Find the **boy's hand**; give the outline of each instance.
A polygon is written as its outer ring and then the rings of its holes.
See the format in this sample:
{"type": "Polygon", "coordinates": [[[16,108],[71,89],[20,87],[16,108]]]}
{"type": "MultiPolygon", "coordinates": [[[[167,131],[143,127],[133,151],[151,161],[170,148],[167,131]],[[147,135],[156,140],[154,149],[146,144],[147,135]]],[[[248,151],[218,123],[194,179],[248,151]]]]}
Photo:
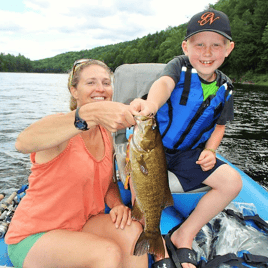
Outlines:
{"type": "Polygon", "coordinates": [[[211,151],[207,150],[203,150],[200,155],[198,161],[195,163],[200,165],[202,170],[205,171],[211,170],[215,165],[216,163],[216,154],[211,151]]]}
{"type": "Polygon", "coordinates": [[[130,103],[130,107],[131,105],[133,115],[140,115],[147,116],[152,114],[155,115],[158,109],[157,110],[157,105],[154,103],[153,102],[141,99],[135,99],[130,103]]]}

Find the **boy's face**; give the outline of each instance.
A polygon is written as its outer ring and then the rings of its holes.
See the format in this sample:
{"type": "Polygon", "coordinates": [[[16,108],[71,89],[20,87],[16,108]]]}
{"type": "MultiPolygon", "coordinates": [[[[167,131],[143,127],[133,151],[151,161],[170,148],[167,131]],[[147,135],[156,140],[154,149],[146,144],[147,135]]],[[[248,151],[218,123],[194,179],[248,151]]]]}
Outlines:
{"type": "Polygon", "coordinates": [[[208,31],[206,32],[201,32],[194,35],[187,40],[182,42],[182,48],[184,52],[189,58],[191,64],[197,71],[200,77],[207,81],[211,81],[215,80],[215,70],[221,66],[225,59],[230,54],[234,47],[234,42],[231,42],[221,35],[217,33],[208,31]]]}

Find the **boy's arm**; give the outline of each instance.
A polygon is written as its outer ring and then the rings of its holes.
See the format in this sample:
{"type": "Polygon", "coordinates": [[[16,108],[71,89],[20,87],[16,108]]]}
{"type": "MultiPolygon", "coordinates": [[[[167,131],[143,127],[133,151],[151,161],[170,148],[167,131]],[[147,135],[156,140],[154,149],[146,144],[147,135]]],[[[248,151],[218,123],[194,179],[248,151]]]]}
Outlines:
{"type": "Polygon", "coordinates": [[[175,83],[173,79],[171,77],[167,76],[163,76],[153,83],[153,84],[149,92],[147,99],[147,101],[154,103],[156,107],[156,111],[153,112],[156,113],[166,102],[169,99],[172,92],[175,87],[175,83]]]}
{"type": "Polygon", "coordinates": [[[205,147],[207,149],[211,149],[215,151],[217,151],[216,150],[220,144],[222,139],[224,135],[225,129],[225,125],[216,125],[216,127],[214,131],[212,132],[211,136],[208,140],[205,147]]]}
{"type": "Polygon", "coordinates": [[[195,163],[200,165],[203,171],[207,171],[211,169],[215,166],[216,160],[216,154],[215,152],[219,145],[224,135],[225,129],[225,125],[216,125],[216,127],[211,136],[206,143],[205,149],[204,149],[200,155],[198,161],[195,163]]]}
{"type": "Polygon", "coordinates": [[[145,101],[141,99],[136,99],[132,102],[131,103],[131,107],[132,107],[134,111],[133,112],[134,115],[143,115],[156,114],[156,113],[161,106],[168,100],[175,86],[175,82],[174,81],[171,77],[167,76],[163,76],[156,80],[151,87],[146,101],[145,101]]]}

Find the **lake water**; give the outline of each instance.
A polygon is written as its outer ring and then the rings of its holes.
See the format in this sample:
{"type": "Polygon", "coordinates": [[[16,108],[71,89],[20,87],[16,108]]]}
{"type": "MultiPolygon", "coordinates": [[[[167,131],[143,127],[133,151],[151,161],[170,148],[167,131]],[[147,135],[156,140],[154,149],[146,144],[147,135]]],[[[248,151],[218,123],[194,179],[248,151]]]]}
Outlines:
{"type": "MultiPolygon", "coordinates": [[[[0,73],[0,104],[1,108],[0,117],[0,192],[4,192],[7,194],[19,189],[21,185],[26,183],[30,170],[30,165],[29,155],[24,155],[16,151],[14,146],[16,138],[20,132],[32,123],[41,118],[47,115],[59,112],[69,112],[69,93],[67,87],[68,74],[40,74],[0,73]]],[[[219,148],[219,153],[246,173],[255,180],[259,182],[263,185],[268,185],[268,180],[267,176],[268,170],[268,104],[268,90],[253,87],[248,89],[237,89],[234,91],[235,103],[235,120],[227,125],[226,134],[219,148]]]]}

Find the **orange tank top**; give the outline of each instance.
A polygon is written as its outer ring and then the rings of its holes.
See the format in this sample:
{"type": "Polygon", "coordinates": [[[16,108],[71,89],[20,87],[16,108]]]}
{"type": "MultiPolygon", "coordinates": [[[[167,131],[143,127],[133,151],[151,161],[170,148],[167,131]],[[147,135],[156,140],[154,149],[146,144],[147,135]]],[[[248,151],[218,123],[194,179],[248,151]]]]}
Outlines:
{"type": "Polygon", "coordinates": [[[90,216],[95,215],[101,212],[105,209],[104,199],[111,181],[113,168],[112,157],[112,145],[108,133],[104,128],[100,127],[102,134],[105,147],[105,155],[99,162],[89,153],[81,136],[78,135],[72,138],[63,152],[55,158],[47,163],[41,164],[35,163],[35,153],[31,154],[32,167],[31,169],[32,173],[29,177],[29,187],[25,195],[17,208],[6,235],[5,240],[7,244],[16,244],[28,236],[36,233],[49,231],[55,229],[63,229],[76,231],[80,231],[90,216]]]}

